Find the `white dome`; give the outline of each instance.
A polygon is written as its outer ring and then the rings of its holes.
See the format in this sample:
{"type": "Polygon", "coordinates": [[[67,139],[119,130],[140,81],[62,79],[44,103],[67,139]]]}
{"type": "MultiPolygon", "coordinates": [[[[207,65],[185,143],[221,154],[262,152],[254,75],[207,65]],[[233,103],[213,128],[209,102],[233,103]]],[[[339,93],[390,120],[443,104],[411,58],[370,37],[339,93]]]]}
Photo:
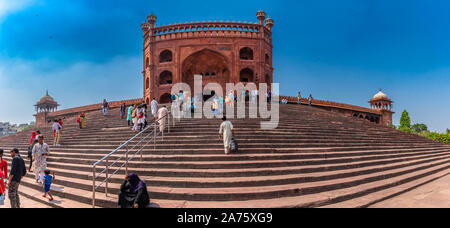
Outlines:
{"type": "Polygon", "coordinates": [[[374,95],[373,99],[388,99],[388,96],[385,94],[380,90],[377,94],[374,95]]]}

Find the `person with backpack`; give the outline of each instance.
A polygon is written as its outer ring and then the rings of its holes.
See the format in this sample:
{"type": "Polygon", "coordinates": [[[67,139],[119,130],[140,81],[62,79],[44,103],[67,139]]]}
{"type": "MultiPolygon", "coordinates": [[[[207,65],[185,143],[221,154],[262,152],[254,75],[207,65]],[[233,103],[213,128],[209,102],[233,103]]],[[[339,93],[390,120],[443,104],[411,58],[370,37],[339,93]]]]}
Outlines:
{"type": "Polygon", "coordinates": [[[219,140],[223,140],[225,152],[225,154],[229,154],[231,151],[230,145],[232,137],[234,134],[233,126],[231,122],[229,121],[227,121],[226,116],[223,116],[222,120],[223,120],[222,124],[220,125],[219,136],[219,140]]]}
{"type": "Polygon", "coordinates": [[[18,192],[18,190],[22,177],[26,175],[26,169],[24,160],[21,157],[17,148],[13,148],[15,149],[11,150],[12,164],[7,186],[8,186],[8,195],[10,200],[11,208],[20,208],[20,200],[18,192]]]}

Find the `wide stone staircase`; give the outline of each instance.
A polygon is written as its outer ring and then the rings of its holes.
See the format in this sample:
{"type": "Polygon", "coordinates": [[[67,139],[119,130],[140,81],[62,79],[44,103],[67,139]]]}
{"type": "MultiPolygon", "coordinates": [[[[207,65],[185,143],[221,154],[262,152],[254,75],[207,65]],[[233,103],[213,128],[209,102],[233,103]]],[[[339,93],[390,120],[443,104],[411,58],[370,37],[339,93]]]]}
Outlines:
{"type": "MultiPolygon", "coordinates": [[[[143,163],[137,158],[128,163],[129,172],[135,172],[146,182],[153,205],[161,207],[215,208],[226,207],[238,208],[295,207],[366,207],[400,194],[448,174],[450,166],[450,146],[432,141],[421,137],[303,105],[280,105],[280,125],[274,130],[260,130],[261,119],[232,119],[239,147],[238,154],[225,155],[222,141],[218,139],[219,119],[180,119],[171,129],[170,133],[158,137],[156,145],[151,144],[143,150],[143,163]]],[[[34,174],[30,173],[23,179],[20,189],[21,194],[35,201],[55,207],[92,207],[92,164],[100,159],[136,134],[129,129],[125,120],[121,120],[117,108],[104,117],[100,111],[88,113],[85,128],[80,131],[74,118],[65,120],[60,147],[52,147],[53,136],[50,127],[41,130],[51,148],[51,154],[48,159],[48,168],[57,174],[52,188],[56,200],[50,203],[42,197],[42,187],[35,183],[34,174]]],[[[117,195],[126,169],[121,169],[109,182],[108,197],[103,186],[96,191],[96,207],[117,207],[117,195]]],[[[26,161],[26,150],[31,133],[29,131],[0,139],[0,148],[4,148],[6,161],[11,162],[7,152],[14,147],[19,148],[26,161]]],[[[96,169],[97,174],[105,168],[102,162],[96,169]]],[[[122,155],[125,151],[121,150],[112,159],[122,155]]],[[[116,168],[124,163],[117,163],[116,168]]]]}

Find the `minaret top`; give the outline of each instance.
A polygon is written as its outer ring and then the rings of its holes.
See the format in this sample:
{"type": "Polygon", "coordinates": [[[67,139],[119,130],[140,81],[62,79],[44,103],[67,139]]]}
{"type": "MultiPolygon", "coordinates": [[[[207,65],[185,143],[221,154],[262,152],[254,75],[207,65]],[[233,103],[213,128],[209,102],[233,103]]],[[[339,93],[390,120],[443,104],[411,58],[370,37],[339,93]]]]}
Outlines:
{"type": "Polygon", "coordinates": [[[258,11],[256,15],[258,20],[259,20],[260,25],[264,25],[264,21],[266,17],[266,13],[261,9],[262,10],[258,11]]]}

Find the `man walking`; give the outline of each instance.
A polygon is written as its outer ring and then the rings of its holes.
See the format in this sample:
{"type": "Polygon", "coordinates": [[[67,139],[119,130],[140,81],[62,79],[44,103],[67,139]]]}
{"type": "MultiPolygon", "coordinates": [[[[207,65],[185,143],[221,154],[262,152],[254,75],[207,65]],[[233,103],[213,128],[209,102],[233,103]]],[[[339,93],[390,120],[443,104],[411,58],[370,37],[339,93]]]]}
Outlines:
{"type": "Polygon", "coordinates": [[[231,149],[230,147],[231,139],[234,134],[233,126],[231,122],[229,120],[228,122],[225,115],[222,119],[223,121],[221,125],[220,124],[219,136],[219,140],[223,139],[225,154],[229,154],[231,149]]]}
{"type": "Polygon", "coordinates": [[[35,162],[35,170],[34,168],[35,178],[37,183],[42,183],[44,176],[44,171],[46,170],[47,166],[47,156],[49,155],[50,151],[49,146],[45,143],[44,142],[44,137],[43,135],[39,135],[38,142],[33,148],[32,152],[35,162]]]}
{"type": "MultiPolygon", "coordinates": [[[[160,131],[161,132],[163,132],[164,131],[167,120],[167,117],[169,113],[168,109],[164,106],[162,106],[158,111],[157,115],[160,131]]],[[[169,124],[168,122],[167,124],[169,124]]]]}
{"type": "Polygon", "coordinates": [[[151,111],[154,118],[156,118],[158,109],[158,103],[154,97],[151,103],[151,111]]]}
{"type": "Polygon", "coordinates": [[[19,184],[20,184],[22,177],[26,175],[26,169],[24,160],[23,160],[19,154],[19,149],[15,148],[11,151],[12,163],[12,167],[10,172],[7,187],[8,185],[9,191],[8,189],[8,194],[11,206],[11,208],[20,208],[20,201],[18,193],[19,184]]]}
{"type": "Polygon", "coordinates": [[[309,106],[313,105],[312,104],[313,98],[311,93],[308,99],[309,106]]]}
{"type": "Polygon", "coordinates": [[[126,110],[126,106],[124,102],[121,106],[120,113],[120,118],[123,119],[125,115],[126,110]]]}
{"type": "Polygon", "coordinates": [[[103,103],[102,112],[103,110],[103,115],[106,116],[107,114],[107,113],[109,106],[108,101],[107,103],[106,99],[104,99],[103,103]]]}
{"type": "Polygon", "coordinates": [[[234,95],[234,91],[230,91],[228,98],[229,96],[229,103],[232,108],[234,108],[234,103],[235,99],[234,95]]]}
{"type": "Polygon", "coordinates": [[[128,126],[131,126],[132,120],[132,112],[134,108],[134,106],[132,105],[128,108],[127,117],[127,122],[128,126]]]}
{"type": "Polygon", "coordinates": [[[59,142],[61,134],[61,131],[62,127],[59,122],[55,120],[54,125],[53,123],[52,129],[54,130],[55,134],[54,143],[53,145],[57,147],[60,146],[59,142]]]}

